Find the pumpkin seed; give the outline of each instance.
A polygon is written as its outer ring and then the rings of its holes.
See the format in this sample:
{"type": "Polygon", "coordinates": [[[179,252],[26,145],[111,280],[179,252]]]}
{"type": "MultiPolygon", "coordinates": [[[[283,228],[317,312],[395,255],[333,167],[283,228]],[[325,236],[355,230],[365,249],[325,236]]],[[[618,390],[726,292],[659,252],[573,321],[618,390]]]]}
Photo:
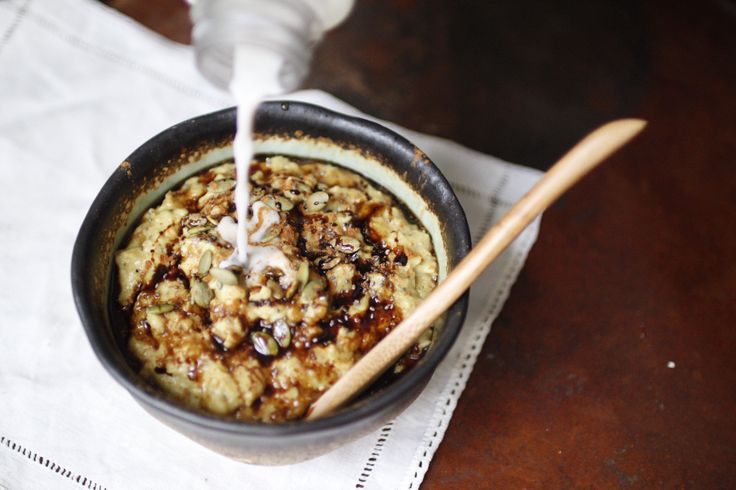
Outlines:
{"type": "Polygon", "coordinates": [[[174,309],[174,305],[170,304],[157,304],[151,306],[146,309],[148,313],[158,314],[162,314],[170,312],[174,309]]]}
{"type": "Polygon", "coordinates": [[[211,289],[203,282],[195,279],[192,282],[190,290],[191,298],[192,302],[197,305],[204,308],[208,307],[210,302],[214,295],[211,289]]]}
{"type": "Polygon", "coordinates": [[[270,226],[272,227],[269,227],[265,234],[259,241],[260,242],[269,242],[279,236],[281,231],[280,227],[274,226],[270,226]]]}
{"type": "Polygon", "coordinates": [[[206,232],[211,228],[207,226],[196,226],[198,227],[189,228],[185,230],[184,235],[187,237],[196,235],[201,234],[206,232]]]}
{"type": "Polygon", "coordinates": [[[261,200],[262,202],[273,209],[278,210],[278,208],[275,199],[273,195],[268,194],[264,196],[261,200]]]}
{"type": "Polygon", "coordinates": [[[312,192],[312,187],[308,184],[307,183],[300,180],[296,182],[296,187],[302,196],[306,196],[312,192]]]}
{"type": "Polygon", "coordinates": [[[273,336],[276,341],[280,347],[286,349],[290,344],[292,336],[291,331],[287,323],[284,320],[280,319],[274,323],[273,328],[273,336]]]}
{"type": "Polygon", "coordinates": [[[206,250],[202,255],[199,262],[198,268],[198,272],[202,277],[209,271],[212,265],[212,259],[213,255],[211,250],[206,250]]]}
{"type": "Polygon", "coordinates": [[[315,212],[320,210],[325,207],[325,206],[329,200],[329,195],[323,191],[319,191],[312,194],[306,199],[305,203],[305,207],[308,212],[315,212]]]}
{"type": "Polygon", "coordinates": [[[359,250],[361,243],[359,240],[348,236],[342,236],[337,239],[335,247],[338,251],[347,254],[351,254],[359,250]]]}
{"type": "Polygon", "coordinates": [[[313,280],[308,282],[304,288],[301,293],[301,303],[309,303],[318,297],[323,288],[323,286],[319,280],[313,280]]]}
{"type": "Polygon", "coordinates": [[[307,283],[309,279],[309,263],[306,261],[302,261],[299,266],[297,273],[296,280],[300,285],[302,289],[307,283]]]}
{"type": "Polygon", "coordinates": [[[216,193],[221,193],[229,190],[235,187],[236,182],[234,179],[227,178],[219,180],[215,180],[210,186],[211,190],[216,193]]]}
{"type": "Polygon", "coordinates": [[[208,221],[205,217],[198,213],[193,213],[186,216],[182,221],[183,225],[189,228],[198,227],[206,225],[208,221]]]}
{"type": "Polygon", "coordinates": [[[289,299],[291,299],[296,293],[299,289],[300,285],[297,281],[293,281],[286,290],[284,294],[284,298],[289,299]]]}
{"type": "Polygon", "coordinates": [[[293,207],[293,203],[288,199],[286,197],[280,196],[276,196],[275,199],[277,205],[280,210],[286,212],[290,211],[293,207]]]}
{"type": "Polygon", "coordinates": [[[217,268],[211,268],[209,271],[210,275],[224,285],[228,285],[233,286],[238,284],[238,279],[234,272],[230,271],[232,270],[217,268]]]}
{"type": "Polygon", "coordinates": [[[333,268],[339,264],[341,259],[338,257],[325,257],[318,260],[318,264],[321,270],[325,271],[333,268]]]}
{"type": "Polygon", "coordinates": [[[268,333],[259,331],[251,333],[251,341],[256,351],[265,356],[275,356],[278,352],[278,343],[268,333]]]}

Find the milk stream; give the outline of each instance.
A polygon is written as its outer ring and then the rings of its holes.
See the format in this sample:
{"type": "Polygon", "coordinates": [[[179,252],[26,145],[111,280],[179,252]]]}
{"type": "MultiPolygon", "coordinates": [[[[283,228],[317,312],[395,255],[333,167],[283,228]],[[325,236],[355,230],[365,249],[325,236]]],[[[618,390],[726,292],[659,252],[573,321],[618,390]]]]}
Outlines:
{"type": "Polygon", "coordinates": [[[239,266],[246,270],[262,270],[269,266],[284,271],[282,286],[287,286],[292,280],[294,274],[288,260],[280,250],[272,246],[250,246],[249,235],[252,231],[252,241],[260,241],[271,226],[279,223],[278,212],[261,203],[256,203],[253,208],[253,217],[248,221],[249,199],[249,167],[254,154],[253,139],[254,116],[259,104],[267,96],[282,93],[283,89],[279,81],[279,72],[283,62],[281,58],[268,51],[248,46],[236,48],[234,59],[233,74],[229,89],[237,102],[237,130],[233,145],[236,174],[235,199],[237,220],[235,224],[230,217],[223,218],[218,226],[218,230],[223,238],[234,246],[234,251],[232,255],[220,263],[219,267],[239,266]]]}

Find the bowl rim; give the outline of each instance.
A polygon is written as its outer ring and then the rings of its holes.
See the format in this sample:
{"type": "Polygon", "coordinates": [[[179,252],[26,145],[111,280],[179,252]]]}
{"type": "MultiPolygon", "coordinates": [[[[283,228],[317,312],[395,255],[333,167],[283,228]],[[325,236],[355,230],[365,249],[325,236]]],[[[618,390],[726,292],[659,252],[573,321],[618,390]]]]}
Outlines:
{"type": "MultiPolygon", "coordinates": [[[[407,392],[417,389],[420,384],[427,381],[454,344],[466,318],[469,292],[465,292],[449,310],[445,326],[435,345],[416,366],[384,388],[362,401],[315,420],[296,420],[273,424],[224,418],[199,410],[187,408],[166,397],[142,388],[138,376],[126,362],[127,372],[114,357],[123,354],[119,345],[105,337],[105,330],[109,329],[109,318],[99,326],[91,300],[87,259],[92,250],[89,238],[103,222],[104,210],[118,184],[119,172],[116,171],[105,183],[92,203],[75,240],[71,263],[71,280],[74,301],[90,345],[101,363],[112,377],[119,383],[137,400],[156,409],[180,422],[209,430],[252,437],[296,436],[340,429],[385,411],[400,402],[407,392]]],[[[365,136],[373,145],[399,145],[416,155],[422,155],[439,182],[452,197],[449,203],[442,203],[463,218],[460,223],[454,223],[453,239],[457,242],[459,251],[447,254],[449,262],[454,254],[465,255],[470,248],[470,233],[465,214],[449,182],[429,158],[410,141],[388,128],[369,120],[344,114],[312,104],[289,100],[263,102],[256,115],[266,117],[280,109],[297,117],[315,118],[323,123],[337,120],[341,129],[365,136]]],[[[232,107],[197,116],[167,128],[140,145],[125,161],[134,168],[138,161],[152,158],[151,145],[178,144],[182,130],[189,131],[202,125],[223,124],[234,124],[236,107],[232,107]]],[[[103,313],[109,315],[107,304],[103,313]]]]}

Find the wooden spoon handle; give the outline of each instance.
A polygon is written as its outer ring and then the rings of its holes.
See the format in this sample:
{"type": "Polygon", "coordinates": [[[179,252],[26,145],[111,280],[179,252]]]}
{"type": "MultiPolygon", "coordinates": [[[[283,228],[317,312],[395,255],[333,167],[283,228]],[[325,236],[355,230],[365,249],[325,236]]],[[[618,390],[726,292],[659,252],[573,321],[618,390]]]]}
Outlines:
{"type": "Polygon", "coordinates": [[[314,403],[306,418],[310,420],[326,415],[340,406],[364,389],[414,344],[427,327],[454,303],[496,257],[540,214],[553,202],[586,174],[641,131],[647,122],[637,119],[622,119],[605,124],[588,135],[560,159],[506,214],[481,240],[458,265],[406,319],[378,343],[314,403]]]}

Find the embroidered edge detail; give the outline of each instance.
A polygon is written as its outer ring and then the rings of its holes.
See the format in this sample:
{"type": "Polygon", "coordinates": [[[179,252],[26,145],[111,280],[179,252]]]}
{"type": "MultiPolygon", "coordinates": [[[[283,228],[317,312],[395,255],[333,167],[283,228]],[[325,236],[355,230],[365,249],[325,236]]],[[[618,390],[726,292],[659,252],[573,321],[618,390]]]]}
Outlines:
{"type": "MultiPolygon", "coordinates": [[[[497,308],[508,294],[512,280],[518,273],[528,253],[521,251],[515,254],[504,277],[503,281],[490,307],[486,312],[483,318],[479,323],[481,331],[475,335],[470,346],[462,357],[462,363],[454,381],[450,380],[453,386],[449,393],[438,405],[441,409],[441,415],[418,461],[414,466],[425,471],[415,470],[409,479],[407,490],[412,490],[419,487],[427,470],[424,466],[429,464],[436,449],[435,444],[439,445],[448,426],[458,400],[457,393],[462,392],[482,346],[491,329],[491,324],[499,312],[497,308]]],[[[527,238],[522,242],[524,250],[531,239],[527,238]]]]}
{"type": "MultiPolygon", "coordinates": [[[[436,449],[435,442],[438,437],[441,441],[457,402],[458,392],[462,392],[482,345],[490,331],[491,324],[498,312],[498,308],[508,294],[512,280],[518,273],[528,252],[527,245],[531,239],[527,238],[523,243],[522,250],[514,255],[505,273],[500,286],[490,306],[479,323],[480,329],[462,357],[462,363],[455,379],[449,380],[443,392],[452,384],[449,394],[436,404],[435,415],[441,409],[441,415],[420,457],[414,457],[411,465],[418,469],[413,473],[406,488],[410,490],[419,485],[423,479],[426,469],[436,449]]],[[[512,205],[498,197],[509,182],[508,166],[506,168],[492,193],[489,195],[457,182],[450,182],[454,190],[480,200],[487,200],[489,207],[479,226],[476,234],[473,238],[473,244],[477,243],[494,222],[495,214],[499,206],[510,208],[512,205]]],[[[358,478],[354,488],[361,489],[365,487],[377,463],[381,452],[386,443],[394,421],[390,421],[382,428],[375,445],[358,478]]]]}
{"type": "Polygon", "coordinates": [[[19,6],[15,12],[15,16],[5,31],[0,38],[0,52],[2,52],[3,48],[7,45],[22,23],[25,18],[32,0],[26,0],[23,4],[19,6]]]}
{"type": "Polygon", "coordinates": [[[59,476],[64,477],[79,484],[83,487],[92,490],[107,490],[107,488],[92,480],[80,474],[77,474],[66,468],[35,452],[30,450],[6,437],[0,435],[0,445],[4,446],[9,450],[14,451],[32,461],[58,474],[59,476]]]}
{"type": "Polygon", "coordinates": [[[366,483],[374,468],[391,432],[394,421],[392,420],[382,427],[377,440],[369,456],[354,487],[358,489],[365,488],[366,483]]]}
{"type": "MultiPolygon", "coordinates": [[[[428,442],[421,444],[415,456],[409,466],[416,469],[404,482],[409,482],[404,488],[411,490],[418,488],[422,481],[434,454],[445,433],[459,398],[459,394],[463,391],[481,348],[491,329],[491,324],[499,312],[499,307],[508,295],[513,278],[517,276],[528,253],[528,244],[533,241],[533,237],[528,237],[523,240],[521,249],[512,256],[501,283],[490,305],[477,325],[479,329],[468,347],[463,350],[453,368],[457,370],[457,374],[449,380],[443,391],[444,396],[439,400],[432,420],[438,420],[433,431],[431,425],[425,435],[431,431],[428,442]]],[[[508,207],[512,206],[498,198],[510,179],[506,170],[500,178],[496,187],[490,196],[465,186],[452,183],[453,189],[479,199],[484,198],[490,200],[490,207],[479,226],[477,236],[473,237],[475,244],[493,223],[498,206],[508,207]]]]}

